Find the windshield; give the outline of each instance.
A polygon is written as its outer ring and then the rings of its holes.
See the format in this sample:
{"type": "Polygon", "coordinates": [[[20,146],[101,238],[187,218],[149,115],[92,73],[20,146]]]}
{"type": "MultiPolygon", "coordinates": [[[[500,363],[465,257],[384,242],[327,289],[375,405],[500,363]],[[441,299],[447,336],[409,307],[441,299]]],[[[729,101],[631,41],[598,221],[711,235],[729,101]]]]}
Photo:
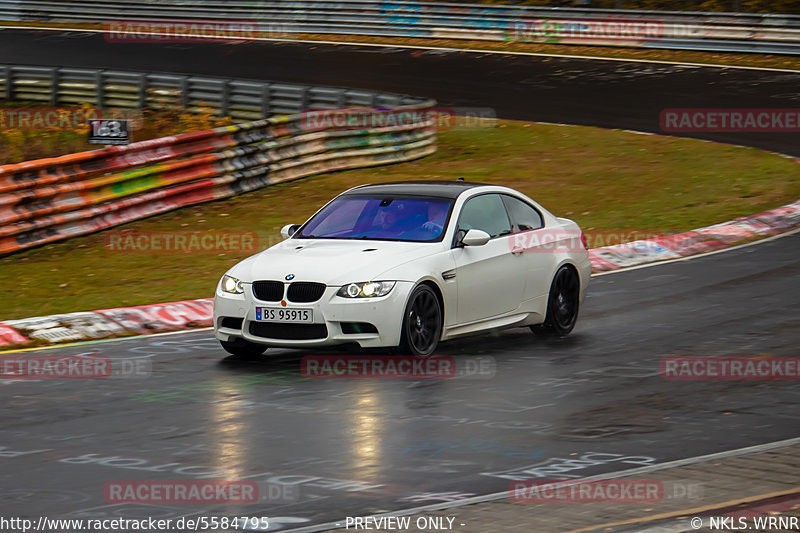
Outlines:
{"type": "Polygon", "coordinates": [[[336,198],[308,221],[298,233],[296,237],[303,238],[360,239],[409,241],[421,242],[441,240],[454,201],[450,198],[402,195],[359,195],[351,194],[336,198]]]}

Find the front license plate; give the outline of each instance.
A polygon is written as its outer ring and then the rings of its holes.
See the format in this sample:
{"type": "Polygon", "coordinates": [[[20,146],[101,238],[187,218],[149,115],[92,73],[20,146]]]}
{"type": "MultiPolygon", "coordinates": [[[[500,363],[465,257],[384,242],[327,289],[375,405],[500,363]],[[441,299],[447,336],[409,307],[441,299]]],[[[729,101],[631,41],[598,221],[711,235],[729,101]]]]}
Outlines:
{"type": "Polygon", "coordinates": [[[280,308],[256,307],[256,321],[275,322],[298,323],[309,323],[313,321],[313,309],[294,309],[280,308]]]}

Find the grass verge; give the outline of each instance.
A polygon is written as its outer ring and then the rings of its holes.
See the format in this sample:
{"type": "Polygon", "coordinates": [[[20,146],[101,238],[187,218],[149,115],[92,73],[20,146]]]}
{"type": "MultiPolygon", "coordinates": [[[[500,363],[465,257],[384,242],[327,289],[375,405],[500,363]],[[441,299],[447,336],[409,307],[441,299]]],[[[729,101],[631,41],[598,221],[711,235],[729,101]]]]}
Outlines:
{"type": "Polygon", "coordinates": [[[302,222],[331,197],[354,185],[409,179],[457,179],[507,185],[528,194],[556,214],[574,219],[588,232],[641,231],[665,233],[686,230],[775,207],[800,198],[800,166],[792,160],[755,149],[723,145],[687,139],[639,135],[628,132],[587,127],[499,121],[494,129],[441,131],[437,154],[417,161],[311,177],[266,188],[223,201],[209,203],[161,215],[96,234],[38,248],[0,259],[1,300],[0,319],[162,302],[210,296],[220,275],[246,255],[227,252],[174,254],[110,252],[103,244],[111,233],[133,228],[138,231],[179,232],[198,230],[253,231],[258,234],[259,249],[279,241],[278,229],[287,223],[302,222]]]}

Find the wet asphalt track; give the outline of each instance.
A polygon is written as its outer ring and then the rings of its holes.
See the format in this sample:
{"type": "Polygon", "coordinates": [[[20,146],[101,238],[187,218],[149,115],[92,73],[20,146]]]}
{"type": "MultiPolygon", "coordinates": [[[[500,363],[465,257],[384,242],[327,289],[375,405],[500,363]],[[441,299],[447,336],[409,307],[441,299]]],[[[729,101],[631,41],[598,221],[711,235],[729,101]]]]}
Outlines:
{"type": "Polygon", "coordinates": [[[479,357],[494,364],[494,374],[439,380],[310,380],[299,375],[301,357],[318,352],[270,350],[262,361],[230,361],[206,331],[51,349],[47,353],[100,355],[115,358],[142,357],[152,365],[151,377],[6,383],[2,390],[5,406],[0,417],[3,466],[0,475],[0,510],[28,516],[98,517],[110,512],[131,516],[177,517],[186,514],[291,517],[297,526],[432,503],[445,499],[507,490],[509,473],[555,478],[595,474],[790,438],[798,436],[800,389],[797,382],[681,382],[664,380],[659,374],[659,359],[665,355],[795,355],[800,338],[799,234],[769,242],[703,258],[595,277],[577,329],[565,340],[541,340],[526,329],[444,343],[438,351],[462,361],[479,357]],[[199,479],[212,476],[270,483],[295,483],[297,502],[265,502],[245,506],[109,505],[103,500],[106,481],[199,479]],[[559,474],[541,468],[558,464],[559,474]],[[565,470],[564,460],[579,460],[565,470]]]}
{"type": "MultiPolygon", "coordinates": [[[[553,475],[553,470],[579,477],[798,436],[798,382],[676,382],[661,379],[657,365],[663,355],[795,355],[800,341],[799,234],[727,253],[594,278],[577,330],[564,340],[539,340],[526,330],[445,343],[439,350],[462,361],[481,358],[494,366],[495,375],[439,380],[308,380],[299,375],[300,358],[313,352],[272,351],[263,361],[228,361],[208,330],[47,350],[49,354],[95,354],[120,359],[141,358],[153,367],[149,377],[85,381],[5,382],[0,390],[6,407],[0,415],[0,515],[80,517],[176,517],[190,514],[269,516],[276,530],[505,490],[509,475],[553,475]],[[245,506],[117,505],[104,502],[103,485],[112,480],[189,480],[210,477],[296,484],[284,499],[245,506]]],[[[383,89],[436,97],[444,105],[494,106],[499,116],[658,131],[658,112],[664,107],[800,107],[799,75],[611,62],[410,52],[397,50],[287,44],[153,46],[109,44],[97,36],[1,31],[0,63],[49,64],[199,73],[383,89]]],[[[798,134],[723,134],[713,138],[800,155],[798,134]]]]}

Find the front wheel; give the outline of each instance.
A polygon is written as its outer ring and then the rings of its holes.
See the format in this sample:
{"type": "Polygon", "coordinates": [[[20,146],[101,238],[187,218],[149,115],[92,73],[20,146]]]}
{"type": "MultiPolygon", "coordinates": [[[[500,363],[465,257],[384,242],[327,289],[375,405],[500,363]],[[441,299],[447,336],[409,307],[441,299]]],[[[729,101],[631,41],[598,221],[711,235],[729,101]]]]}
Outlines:
{"type": "Polygon", "coordinates": [[[231,355],[239,357],[256,357],[261,355],[266,351],[267,346],[262,345],[250,342],[243,339],[237,339],[233,342],[219,341],[223,349],[231,355]]]}
{"type": "Polygon", "coordinates": [[[437,297],[432,288],[427,285],[420,285],[414,289],[409,299],[404,314],[402,329],[401,348],[408,350],[413,355],[431,355],[435,350],[441,337],[442,327],[442,311],[437,297]]]}
{"type": "Polygon", "coordinates": [[[576,323],[579,309],[580,293],[580,282],[577,274],[571,267],[563,266],[558,269],[555,275],[550,289],[545,320],[543,324],[531,327],[534,333],[548,335],[565,336],[571,332],[576,323]]]}

